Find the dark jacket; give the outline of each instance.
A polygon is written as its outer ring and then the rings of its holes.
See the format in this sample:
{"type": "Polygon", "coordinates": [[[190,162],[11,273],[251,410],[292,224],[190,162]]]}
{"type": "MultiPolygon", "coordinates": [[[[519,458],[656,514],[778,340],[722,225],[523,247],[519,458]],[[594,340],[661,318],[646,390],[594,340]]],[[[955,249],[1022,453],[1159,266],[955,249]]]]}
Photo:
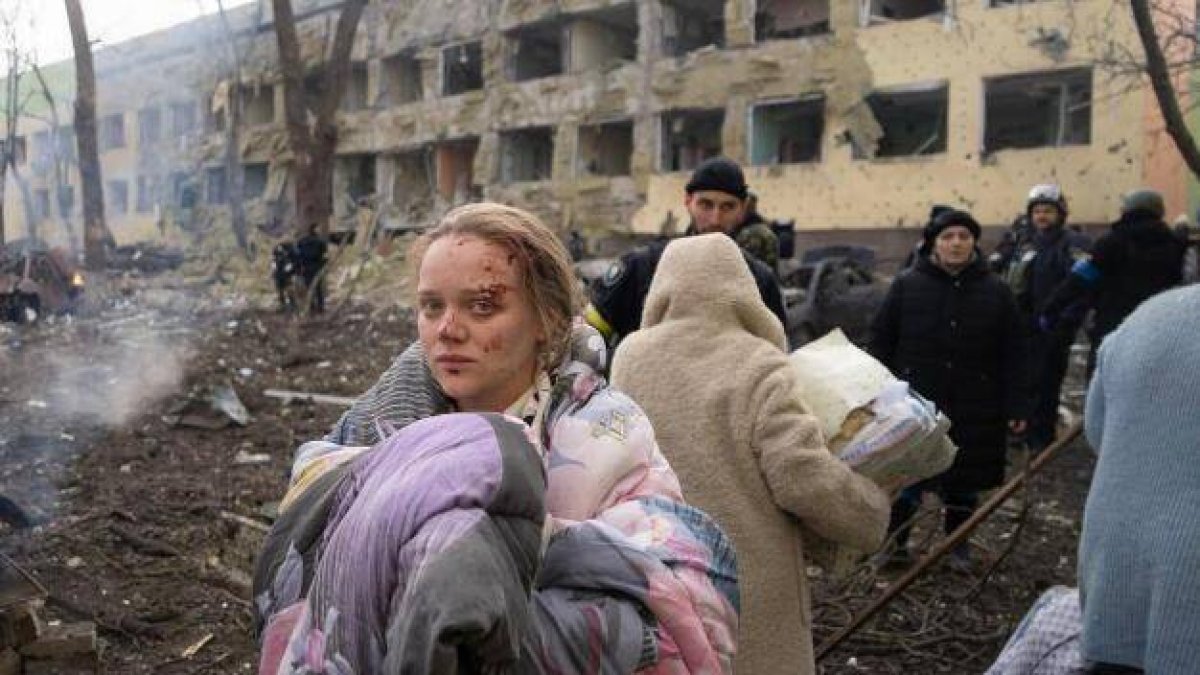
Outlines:
{"type": "MultiPolygon", "coordinates": [[[[1015,254],[1009,269],[1009,284],[1030,330],[1038,330],[1037,317],[1057,289],[1069,276],[1074,265],[1079,261],[1087,258],[1091,248],[1091,242],[1085,235],[1061,226],[1042,232],[1033,231],[1015,254]]],[[[1078,302],[1062,311],[1054,331],[1068,342],[1072,340],[1088,309],[1085,302],[1078,302]]]]}
{"type": "Polygon", "coordinates": [[[895,279],[875,319],[870,349],[872,354],[919,393],[934,402],[951,420],[950,436],[960,448],[952,468],[941,477],[945,488],[952,491],[976,491],[998,486],[1004,477],[1007,420],[1027,418],[1029,399],[1026,382],[1025,345],[1015,301],[1009,289],[988,268],[978,253],[974,262],[955,278],[923,257],[895,279]]]}
{"type": "MultiPolygon", "coordinates": [[[[591,304],[607,327],[596,326],[610,339],[615,336],[618,341],[638,329],[650,284],[669,241],[657,241],[629,252],[616,261],[605,275],[594,283],[590,291],[591,304]]],[[[772,269],[742,249],[743,254],[764,303],[786,328],[787,319],[780,288],[772,269]]]]}
{"type": "Polygon", "coordinates": [[[1085,298],[1096,311],[1091,338],[1097,342],[1113,330],[1144,300],[1181,282],[1185,245],[1162,220],[1151,214],[1135,211],[1124,215],[1113,225],[1111,230],[1096,242],[1090,260],[1076,265],[1071,274],[1052,294],[1042,311],[1053,320],[1060,320],[1065,308],[1085,298]]]}

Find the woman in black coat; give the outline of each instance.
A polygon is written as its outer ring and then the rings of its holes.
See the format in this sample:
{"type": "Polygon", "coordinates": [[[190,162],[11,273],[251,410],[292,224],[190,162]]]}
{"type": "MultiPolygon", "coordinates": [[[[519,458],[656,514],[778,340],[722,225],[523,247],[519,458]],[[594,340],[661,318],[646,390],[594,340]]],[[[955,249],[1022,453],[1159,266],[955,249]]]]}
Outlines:
{"type": "MultiPolygon", "coordinates": [[[[913,267],[898,275],[874,320],[870,352],[920,394],[934,402],[951,420],[950,436],[960,449],[950,470],[904,491],[893,508],[891,531],[895,533],[892,562],[908,562],[908,526],[925,492],[937,492],[946,508],[945,530],[948,534],[968,519],[978,504],[978,492],[999,486],[1004,479],[1007,432],[1023,434],[1029,401],[1024,365],[1025,347],[1015,301],[1008,288],[991,273],[976,246],[981,232],[978,223],[965,211],[952,210],[942,213],[926,227],[921,254],[913,267]]],[[[952,563],[963,569],[969,564],[969,550],[966,543],[954,551],[952,563]]]]}

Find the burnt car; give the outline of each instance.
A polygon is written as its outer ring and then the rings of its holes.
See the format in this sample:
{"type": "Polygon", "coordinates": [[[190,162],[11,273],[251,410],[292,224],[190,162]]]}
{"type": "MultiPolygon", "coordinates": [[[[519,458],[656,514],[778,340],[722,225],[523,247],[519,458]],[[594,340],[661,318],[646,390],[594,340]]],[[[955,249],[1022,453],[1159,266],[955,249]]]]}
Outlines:
{"type": "Polygon", "coordinates": [[[863,347],[869,338],[870,325],[887,292],[888,283],[875,274],[875,253],[870,247],[835,245],[808,249],[802,258],[781,260],[779,274],[788,319],[787,334],[790,348],[795,349],[837,328],[841,329],[851,341],[863,347]]]}
{"type": "Polygon", "coordinates": [[[84,287],[84,278],[81,269],[67,250],[58,247],[50,248],[35,246],[12,246],[0,252],[0,320],[20,323],[36,321],[43,313],[66,313],[74,310],[80,302],[84,287]]]}

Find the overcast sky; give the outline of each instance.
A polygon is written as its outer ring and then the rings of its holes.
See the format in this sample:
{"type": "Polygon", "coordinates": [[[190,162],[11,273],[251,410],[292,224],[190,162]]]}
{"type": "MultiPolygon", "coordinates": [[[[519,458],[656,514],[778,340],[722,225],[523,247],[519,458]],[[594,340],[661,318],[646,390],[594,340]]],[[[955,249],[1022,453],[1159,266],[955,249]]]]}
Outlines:
{"type": "MultiPolygon", "coordinates": [[[[89,35],[97,49],[174,25],[217,10],[217,0],[81,0],[89,35]]],[[[0,0],[0,11],[11,12],[15,6],[23,16],[20,41],[35,51],[39,62],[43,64],[63,60],[72,56],[71,39],[63,0],[0,0]]],[[[227,9],[255,0],[223,0],[227,9]]]]}

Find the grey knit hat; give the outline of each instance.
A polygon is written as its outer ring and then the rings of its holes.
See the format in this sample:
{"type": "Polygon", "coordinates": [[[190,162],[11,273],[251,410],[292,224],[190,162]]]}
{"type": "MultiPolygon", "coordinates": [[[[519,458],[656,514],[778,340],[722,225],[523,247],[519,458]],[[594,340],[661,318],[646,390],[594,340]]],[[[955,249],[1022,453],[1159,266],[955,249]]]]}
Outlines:
{"type": "Polygon", "coordinates": [[[1163,218],[1165,214],[1165,206],[1163,198],[1159,192],[1149,189],[1138,189],[1125,194],[1122,199],[1121,215],[1137,212],[1148,213],[1159,219],[1163,218]]]}

